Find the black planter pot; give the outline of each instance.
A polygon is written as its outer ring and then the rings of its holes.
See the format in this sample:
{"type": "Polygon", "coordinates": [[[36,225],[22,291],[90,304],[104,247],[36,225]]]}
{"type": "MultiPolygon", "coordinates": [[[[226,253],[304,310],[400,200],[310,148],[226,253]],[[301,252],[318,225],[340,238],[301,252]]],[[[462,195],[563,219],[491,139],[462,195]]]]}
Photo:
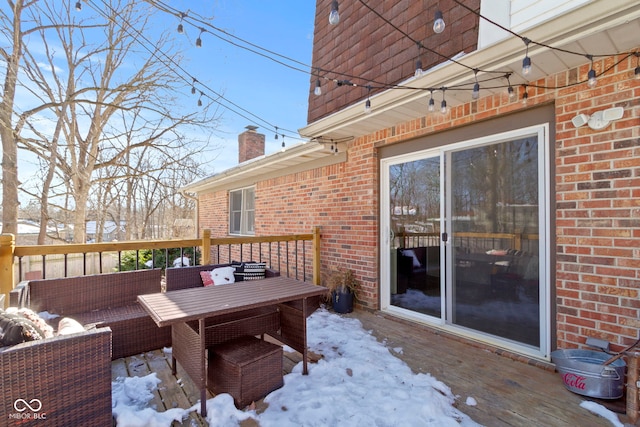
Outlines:
{"type": "Polygon", "coordinates": [[[348,291],[332,291],[332,303],[334,311],[338,313],[349,313],[353,311],[353,303],[354,295],[351,291],[347,290],[348,291]]]}

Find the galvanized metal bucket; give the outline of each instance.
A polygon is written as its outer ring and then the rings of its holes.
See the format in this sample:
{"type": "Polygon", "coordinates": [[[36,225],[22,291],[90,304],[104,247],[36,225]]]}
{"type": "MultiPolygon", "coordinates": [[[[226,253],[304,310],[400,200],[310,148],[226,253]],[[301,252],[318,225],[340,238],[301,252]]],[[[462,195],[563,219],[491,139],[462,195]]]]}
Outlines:
{"type": "Polygon", "coordinates": [[[590,350],[576,349],[560,349],[551,353],[552,360],[556,365],[557,370],[560,374],[567,389],[575,393],[596,398],[607,399],[616,399],[622,397],[624,390],[624,382],[626,370],[626,364],[623,359],[618,359],[608,365],[603,365],[611,356],[605,353],[590,350]]]}

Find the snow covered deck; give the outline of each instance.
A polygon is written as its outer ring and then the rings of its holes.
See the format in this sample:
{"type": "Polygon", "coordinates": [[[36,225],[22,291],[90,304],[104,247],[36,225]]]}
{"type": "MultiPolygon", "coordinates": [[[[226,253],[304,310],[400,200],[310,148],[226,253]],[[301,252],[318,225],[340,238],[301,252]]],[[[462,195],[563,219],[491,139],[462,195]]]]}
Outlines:
{"type": "MultiPolygon", "coordinates": [[[[358,311],[342,317],[358,318],[364,331],[371,331],[372,336],[387,349],[377,349],[363,361],[381,364],[379,376],[392,376],[397,372],[401,378],[400,384],[411,383],[404,398],[411,401],[418,393],[419,381],[407,378],[398,365],[389,362],[388,357],[401,359],[421,382],[428,373],[435,379],[434,384],[444,383],[441,391],[439,385],[431,386],[446,397],[448,387],[455,398],[453,406],[478,424],[495,427],[506,426],[596,426],[613,425],[603,418],[590,412],[580,405],[590,399],[571,393],[564,388],[560,376],[552,370],[552,365],[526,363],[438,334],[427,328],[374,313],[358,311]]],[[[179,367],[177,378],[171,375],[169,354],[158,350],[147,354],[114,361],[112,365],[112,379],[125,376],[145,376],[154,372],[161,381],[153,392],[155,398],[148,404],[160,412],[174,408],[188,408],[198,403],[199,391],[179,367]]],[[[352,406],[350,410],[337,404],[335,411],[353,411],[378,412],[378,417],[391,425],[401,425],[393,422],[394,416],[385,405],[376,404],[375,409],[366,403],[352,406]]],[[[363,385],[357,377],[364,373],[358,371],[365,363],[359,360],[352,362],[354,369],[346,368],[345,387],[357,386],[366,389],[369,383],[363,385]]],[[[284,374],[290,373],[301,359],[300,353],[284,351],[284,374]]],[[[188,418],[181,423],[174,421],[173,426],[205,426],[209,424],[192,410],[188,418]]],[[[384,400],[403,399],[402,394],[394,385],[382,391],[384,400]]],[[[596,402],[624,412],[625,404],[623,400],[611,402],[600,401],[596,402]]],[[[348,344],[338,343],[332,350],[349,357],[348,344]]],[[[371,387],[363,392],[373,399],[380,385],[371,381],[371,387]]],[[[245,427],[258,425],[254,419],[246,419],[239,424],[245,427]]],[[[255,411],[261,413],[268,405],[262,401],[256,403],[255,411]]],[[[358,337],[354,338],[347,331],[345,341],[367,341],[358,337]]],[[[429,397],[424,400],[424,408],[436,407],[429,397]]],[[[294,406],[304,399],[300,394],[299,399],[292,397],[290,404],[294,406]]],[[[629,422],[625,414],[616,414],[621,423],[629,422]]],[[[465,426],[475,424],[461,418],[460,425],[465,426]]],[[[371,368],[367,367],[364,376],[369,376],[371,368]]],[[[310,404],[310,416],[314,413],[310,404]]],[[[350,425],[347,421],[342,425],[350,425]]]]}

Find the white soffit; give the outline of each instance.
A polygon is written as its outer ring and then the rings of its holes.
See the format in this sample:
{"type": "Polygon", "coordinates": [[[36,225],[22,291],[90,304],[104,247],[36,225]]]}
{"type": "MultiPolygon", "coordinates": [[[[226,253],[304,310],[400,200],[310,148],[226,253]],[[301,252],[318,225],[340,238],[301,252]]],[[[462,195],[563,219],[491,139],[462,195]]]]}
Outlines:
{"type": "MultiPolygon", "coordinates": [[[[529,44],[529,55],[532,59],[533,71],[529,81],[535,81],[546,76],[587,63],[586,54],[598,55],[626,52],[638,47],[640,30],[640,3],[636,0],[598,0],[547,21],[520,34],[536,42],[582,54],[579,55],[566,54],[535,45],[529,44]]],[[[302,137],[319,137],[336,139],[366,135],[426,115],[430,93],[426,90],[395,90],[391,89],[371,97],[372,111],[366,115],[363,111],[363,100],[306,126],[298,131],[302,137]]],[[[472,69],[502,70],[513,72],[510,81],[514,88],[526,82],[521,76],[521,66],[526,47],[520,38],[512,36],[485,48],[462,56],[457,60],[471,68],[466,68],[454,63],[447,63],[427,71],[422,77],[409,79],[405,84],[424,89],[468,84],[469,90],[461,91],[448,91],[445,95],[448,105],[453,106],[470,101],[474,78],[472,69]]],[[[442,100],[442,92],[437,90],[433,94],[437,108],[442,100]]],[[[481,88],[481,98],[502,89],[485,89],[481,88]]],[[[503,84],[493,83],[499,86],[506,85],[506,80],[503,84]]],[[[483,77],[480,72],[478,79],[483,77]]]]}
{"type": "Polygon", "coordinates": [[[199,194],[199,193],[238,188],[256,184],[257,182],[336,163],[346,161],[346,148],[345,144],[340,144],[338,153],[334,155],[326,144],[315,142],[308,142],[295,145],[285,150],[256,158],[245,162],[222,172],[184,186],[179,190],[184,193],[199,194]]]}

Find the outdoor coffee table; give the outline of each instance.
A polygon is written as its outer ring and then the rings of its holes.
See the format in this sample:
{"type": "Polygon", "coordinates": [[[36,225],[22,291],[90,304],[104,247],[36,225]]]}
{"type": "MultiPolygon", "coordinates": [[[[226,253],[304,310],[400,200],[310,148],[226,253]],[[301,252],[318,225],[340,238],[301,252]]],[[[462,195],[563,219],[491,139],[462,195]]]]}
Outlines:
{"type": "Polygon", "coordinates": [[[201,415],[206,418],[207,362],[207,345],[242,335],[266,333],[303,354],[303,374],[307,374],[307,354],[306,319],[318,306],[318,297],[326,293],[326,288],[282,276],[264,279],[217,286],[200,287],[138,296],[138,300],[159,327],[172,326],[172,371],[176,374],[176,360],[180,364],[201,391],[201,415]]]}

